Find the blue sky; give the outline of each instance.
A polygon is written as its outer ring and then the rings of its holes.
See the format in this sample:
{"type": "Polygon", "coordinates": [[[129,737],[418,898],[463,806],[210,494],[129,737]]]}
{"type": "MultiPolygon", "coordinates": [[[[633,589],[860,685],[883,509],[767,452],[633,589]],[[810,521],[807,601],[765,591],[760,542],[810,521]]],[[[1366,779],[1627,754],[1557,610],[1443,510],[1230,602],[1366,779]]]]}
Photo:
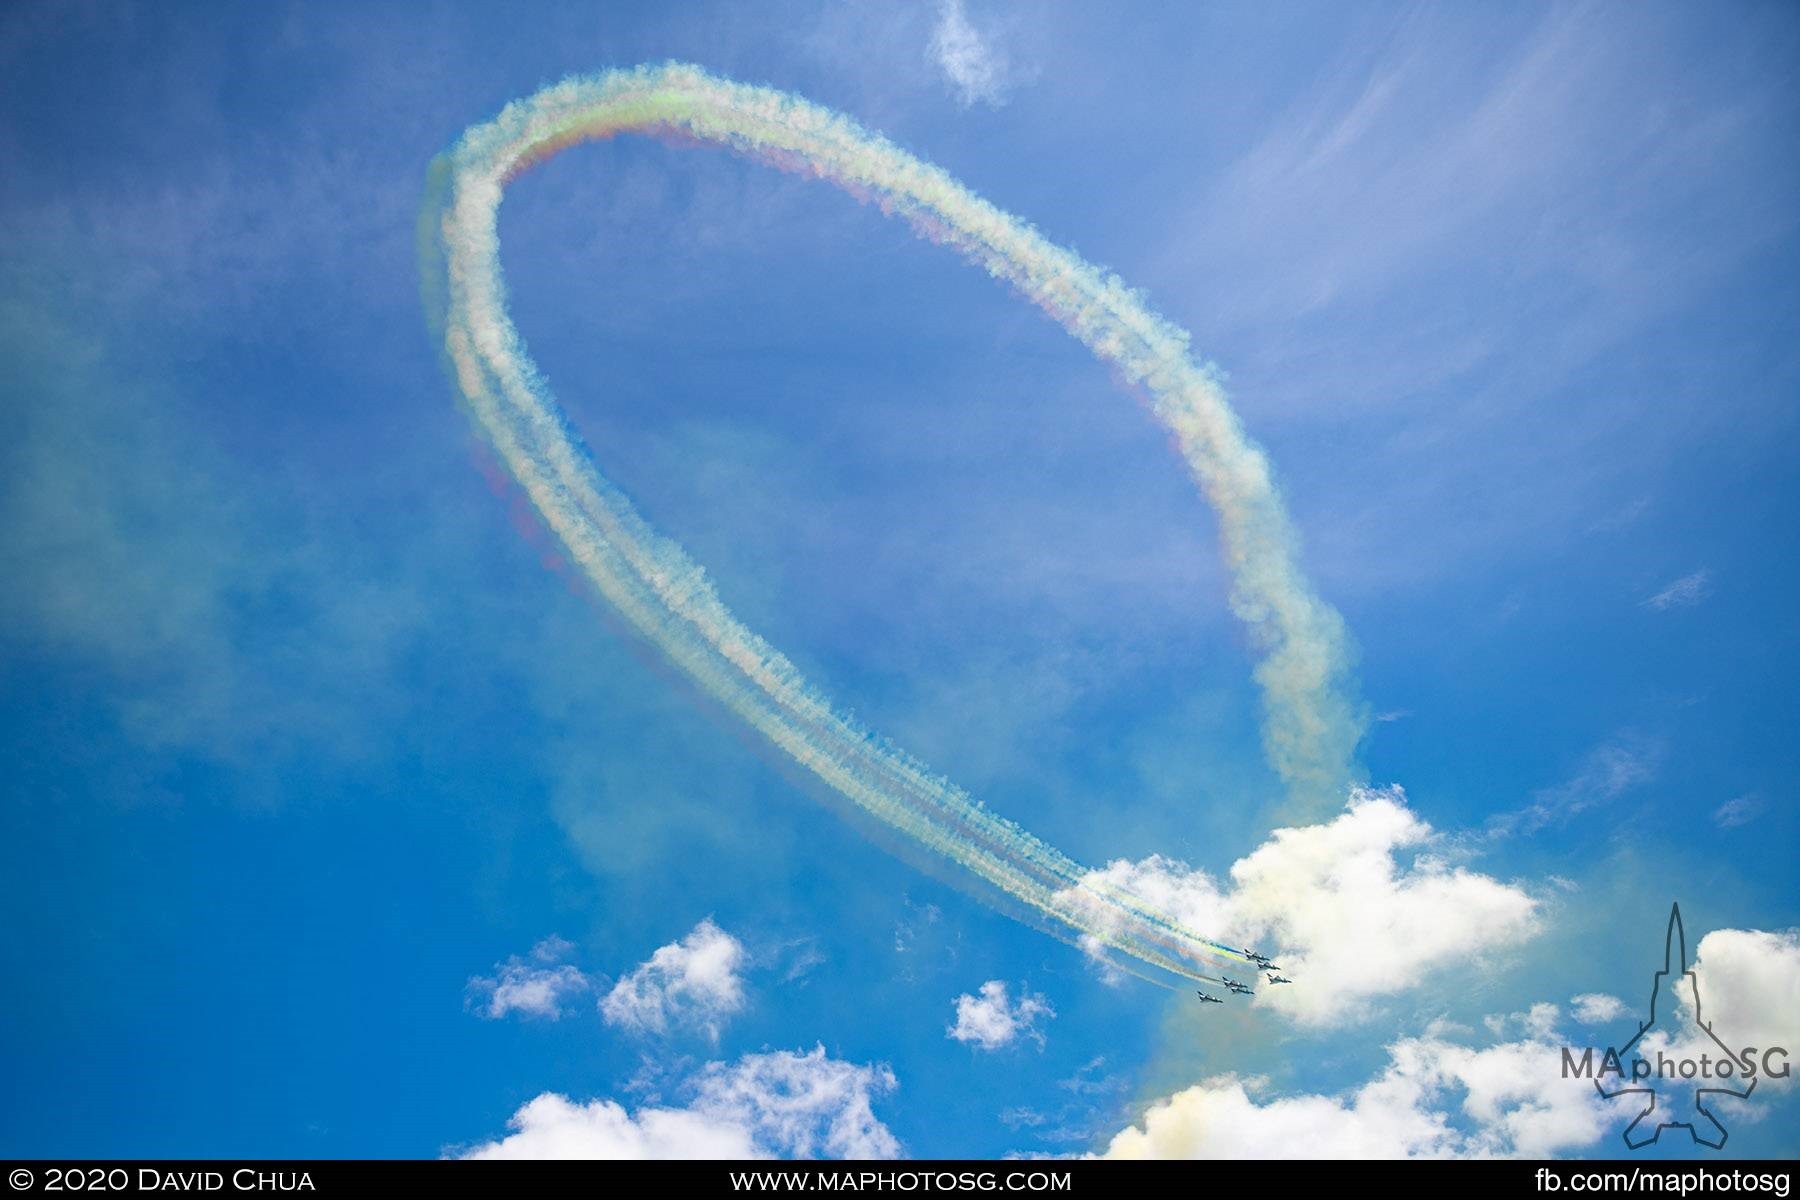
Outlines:
{"type": "MultiPolygon", "coordinates": [[[[1594,1036],[1573,996],[1643,997],[1672,899],[1740,1026],[1799,1043],[1795,801],[1797,252],[1800,19],[1782,6],[998,6],[967,7],[846,5],[197,7],[13,6],[0,21],[0,504],[0,745],[7,765],[0,851],[0,1056],[9,1066],[0,1148],[14,1154],[432,1155],[499,1143],[524,1104],[556,1093],[520,1131],[641,1146],[829,1151],[768,1117],[771,1079],[817,1083],[814,1121],[870,1103],[855,1146],[927,1156],[1195,1149],[1191,1114],[1288,1147],[1300,1097],[1373,1153],[1381,1112],[1355,1098],[1411,1044],[1442,1071],[1404,1111],[1449,1124],[1412,1149],[1540,1146],[1467,1099],[1503,1061],[1454,1053],[1594,1036]],[[994,910],[976,887],[843,814],[621,632],[495,471],[446,384],[421,311],[414,231],[427,163],[465,128],[561,75],[674,57],[844,110],[1143,290],[1225,374],[1235,407],[1274,461],[1315,585],[1347,618],[1373,720],[1361,760],[1379,794],[1356,813],[1308,818],[1319,855],[1397,879],[1299,871],[1271,831],[1291,817],[1261,750],[1251,644],[1229,612],[1213,517],[1149,413],[1065,333],[958,259],[834,190],[719,153],[632,138],[570,150],[516,182],[500,218],[513,318],[606,472],[709,571],[729,604],[844,706],[1032,832],[1094,866],[1179,861],[1216,879],[1267,847],[1234,911],[1319,968],[1291,1003],[1198,1012],[1183,992],[1109,981],[1080,952],[994,910]],[[490,987],[514,974],[568,985],[497,1017],[490,987]],[[1349,896],[1386,916],[1323,940],[1320,912],[1349,896]],[[696,991],[639,965],[710,946],[696,991]],[[638,994],[672,1006],[660,1032],[614,1003],[638,994]],[[1441,947],[1395,958],[1394,928],[1441,947]],[[1248,910],[1292,884],[1294,913],[1248,910]],[[1530,916],[1484,924],[1502,893],[1530,916]]],[[[1730,1153],[1794,1154],[1792,1081],[1774,1081],[1732,1112],[1730,1153]]],[[[1529,1068],[1506,1112],[1541,1104],[1563,1123],[1594,1115],[1529,1068]]],[[[1616,1124],[1551,1150],[1620,1151],[1616,1124]]],[[[1223,903],[1170,867],[1180,903],[1223,903]]]]}

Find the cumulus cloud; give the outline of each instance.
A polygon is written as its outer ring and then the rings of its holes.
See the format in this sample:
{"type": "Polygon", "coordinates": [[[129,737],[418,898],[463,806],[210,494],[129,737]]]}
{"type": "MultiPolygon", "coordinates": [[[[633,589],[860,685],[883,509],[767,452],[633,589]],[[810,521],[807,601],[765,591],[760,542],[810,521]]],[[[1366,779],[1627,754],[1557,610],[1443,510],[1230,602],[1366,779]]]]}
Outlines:
{"type": "Polygon", "coordinates": [[[731,1063],[710,1062],[689,1084],[694,1100],[684,1108],[647,1107],[632,1111],[610,1098],[578,1103],[558,1093],[543,1093],[523,1106],[508,1121],[509,1135],[456,1154],[470,1159],[817,1158],[895,1158],[902,1152],[899,1142],[873,1112],[873,1099],[896,1088],[895,1077],[886,1065],[863,1065],[830,1059],[819,1045],[809,1053],[781,1052],[747,1055],[731,1063]]]}
{"type": "MultiPolygon", "coordinates": [[[[1623,1130],[1644,1105],[1642,1096],[1602,1097],[1590,1080],[1563,1076],[1562,1051],[1594,1044],[1590,1034],[1569,1035],[1564,1018],[1592,1026],[1633,1016],[1634,1008],[1611,994],[1590,993],[1573,996],[1568,1012],[1549,1002],[1483,1019],[1495,1042],[1472,1047],[1444,1024],[1388,1045],[1386,1066],[1363,1083],[1335,1093],[1272,1094],[1265,1080],[1224,1073],[1152,1103],[1138,1122],[1111,1137],[1106,1157],[1546,1157],[1585,1150],[1623,1130]]],[[[1700,941],[1695,969],[1706,1018],[1730,1046],[1795,1046],[1800,1033],[1800,932],[1723,929],[1709,933],[1700,941]]],[[[1686,1020],[1664,1020],[1639,1044],[1638,1054],[1687,1058],[1717,1049],[1693,1023],[1693,990],[1677,983],[1673,988],[1686,1020]]],[[[1760,1087],[1750,1105],[1735,1110],[1751,1121],[1767,1113],[1760,1087]]]]}
{"type": "Polygon", "coordinates": [[[1615,996],[1599,993],[1588,993],[1573,997],[1571,1001],[1573,1019],[1583,1024],[1599,1024],[1615,1020],[1629,1011],[1625,1002],[1615,996]]]}
{"type": "Polygon", "coordinates": [[[731,1066],[710,1063],[700,1084],[697,1106],[750,1124],[759,1143],[793,1157],[894,1158],[901,1152],[897,1138],[873,1115],[873,1097],[893,1091],[898,1084],[889,1067],[860,1065],[827,1058],[821,1045],[808,1054],[784,1052],[746,1056],[731,1066]]]}
{"type": "Polygon", "coordinates": [[[469,980],[467,992],[470,1007],[483,1017],[496,1020],[515,1013],[525,1017],[555,1020],[562,1016],[568,1001],[589,988],[589,979],[575,966],[562,962],[574,949],[573,945],[560,937],[552,936],[538,943],[527,957],[514,956],[496,966],[493,977],[476,976],[469,980]]]}
{"type": "Polygon", "coordinates": [[[939,0],[937,22],[930,42],[929,55],[946,77],[964,108],[980,102],[995,106],[1002,104],[1011,81],[1011,68],[1007,55],[971,24],[962,0],[939,0]]]}
{"type": "Polygon", "coordinates": [[[1437,1030],[1390,1044],[1385,1068],[1362,1084],[1337,1094],[1267,1095],[1264,1082],[1228,1074],[1214,1077],[1152,1104],[1138,1123],[1111,1138],[1105,1158],[1380,1158],[1481,1156],[1547,1157],[1588,1147],[1623,1124],[1619,1117],[1628,1105],[1603,1099],[1588,1081],[1562,1077],[1562,1040],[1556,1032],[1558,1011],[1555,1005],[1536,1005],[1529,1012],[1500,1019],[1499,1025],[1523,1029],[1518,1039],[1476,1048],[1437,1030]]]}
{"type": "Polygon", "coordinates": [[[1402,789],[1357,790],[1343,813],[1327,824],[1277,829],[1263,845],[1231,866],[1228,886],[1206,873],[1157,855],[1137,863],[1121,859],[1090,875],[1087,886],[1127,890],[1191,928],[1207,930],[1228,943],[1255,947],[1275,956],[1293,985],[1259,987],[1253,1001],[1311,1027],[1335,1024],[1364,1015],[1372,999],[1410,988],[1432,969],[1519,942],[1537,927],[1537,902],[1522,889],[1451,863],[1436,853],[1441,838],[1407,808],[1402,789]]]}
{"type": "Polygon", "coordinates": [[[637,1033],[662,1035],[681,1028],[700,1029],[716,1041],[724,1020],[745,1006],[742,970],[749,958],[742,944],[707,918],[677,942],[661,946],[650,958],[619,980],[599,1004],[605,1023],[637,1033]]]}
{"type": "Polygon", "coordinates": [[[1664,611],[1671,608],[1696,606],[1711,595],[1711,570],[1701,569],[1689,575],[1676,579],[1654,594],[1642,601],[1643,606],[1658,611],[1664,611]]]}
{"type": "Polygon", "coordinates": [[[1016,1002],[1010,999],[1004,981],[990,980],[981,985],[979,995],[963,994],[955,999],[955,1021],[946,1031],[949,1038],[990,1052],[1012,1044],[1022,1036],[1035,1040],[1041,1049],[1044,1043],[1044,1034],[1038,1027],[1039,1019],[1053,1019],[1056,1013],[1044,996],[1022,989],[1016,1002]]]}
{"type": "MultiPolygon", "coordinates": [[[[1698,944],[1694,969],[1704,1017],[1731,1047],[1784,1045],[1800,1054],[1800,929],[1777,932],[1721,928],[1705,935],[1698,944]]],[[[1677,991],[1684,1005],[1692,1005],[1689,988],[1677,991]]]]}
{"type": "Polygon", "coordinates": [[[457,1157],[476,1159],[614,1159],[749,1158],[757,1155],[750,1133],[744,1126],[683,1109],[650,1108],[633,1113],[611,1099],[579,1104],[557,1093],[543,1093],[522,1106],[508,1122],[509,1135],[466,1151],[457,1157]]]}
{"type": "MultiPolygon", "coordinates": [[[[1706,934],[1691,965],[1693,979],[1683,975],[1659,983],[1659,996],[1674,1003],[1656,1005],[1653,1024],[1631,1048],[1630,1057],[1651,1064],[1702,1060],[1703,1055],[1722,1062],[1722,1052],[1742,1057],[1734,1074],[1690,1081],[1656,1074],[1644,1079],[1616,1079],[1608,1090],[1639,1089],[1639,1094],[1622,1097],[1631,1102],[1631,1115],[1653,1114],[1668,1127],[1690,1126],[1695,1138],[1710,1143],[1722,1133],[1727,1139],[1736,1120],[1758,1121],[1768,1115],[1768,1102],[1781,1099],[1790,1081],[1776,1074],[1792,1065],[1780,1055],[1765,1056],[1768,1047],[1794,1048],[1800,1023],[1800,932],[1723,929],[1706,934]],[[1704,1115],[1721,1124],[1717,1131],[1699,1115],[1704,1098],[1704,1115]],[[1702,1098],[1700,1088],[1715,1093],[1702,1098]]],[[[1623,1049],[1641,1021],[1651,1020],[1647,987],[1644,1008],[1622,1004],[1618,1014],[1626,1019],[1613,1040],[1597,1039],[1593,1049],[1623,1049]]],[[[1639,1138],[1660,1132],[1654,1121],[1639,1128],[1639,1138]]],[[[1645,975],[1661,967],[1660,955],[1645,964],[1645,975]]]]}
{"type": "Polygon", "coordinates": [[[1491,1014],[1483,1018],[1483,1025],[1496,1037],[1502,1037],[1512,1033],[1520,1033],[1538,1040],[1550,1039],[1561,1017],[1559,1006],[1549,1003],[1537,1003],[1524,1011],[1500,1014],[1491,1014]]]}

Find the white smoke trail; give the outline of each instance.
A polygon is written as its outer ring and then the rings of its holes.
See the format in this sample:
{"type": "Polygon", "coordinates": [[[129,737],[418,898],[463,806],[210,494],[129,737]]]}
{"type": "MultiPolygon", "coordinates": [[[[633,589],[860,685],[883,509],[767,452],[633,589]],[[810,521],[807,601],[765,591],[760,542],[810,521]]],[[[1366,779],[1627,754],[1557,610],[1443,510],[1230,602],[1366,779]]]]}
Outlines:
{"type": "Polygon", "coordinates": [[[1088,871],[839,713],[775,649],[737,621],[681,547],[656,532],[598,471],[574,435],[509,318],[499,262],[497,216],[506,183],[521,170],[568,144],[627,131],[666,132],[718,144],[829,180],[906,219],[931,239],[948,244],[1040,305],[1097,354],[1144,387],[1219,517],[1223,549],[1234,579],[1232,608],[1255,632],[1265,653],[1255,672],[1265,696],[1265,743],[1273,766],[1296,789],[1333,790],[1348,778],[1361,718],[1342,685],[1348,658],[1341,620],[1307,586],[1265,455],[1247,439],[1214,376],[1189,358],[1186,334],[1150,311],[1116,276],[1104,273],[854,121],[785,93],[723,81],[693,66],[670,64],[568,80],[510,105],[493,121],[473,128],[434,166],[420,230],[428,304],[439,321],[452,376],[479,427],[583,574],[617,610],[700,686],[787,755],[859,806],[1067,928],[1086,945],[1102,944],[1176,974],[1197,978],[1244,958],[1120,892],[1101,892],[1088,871]]]}

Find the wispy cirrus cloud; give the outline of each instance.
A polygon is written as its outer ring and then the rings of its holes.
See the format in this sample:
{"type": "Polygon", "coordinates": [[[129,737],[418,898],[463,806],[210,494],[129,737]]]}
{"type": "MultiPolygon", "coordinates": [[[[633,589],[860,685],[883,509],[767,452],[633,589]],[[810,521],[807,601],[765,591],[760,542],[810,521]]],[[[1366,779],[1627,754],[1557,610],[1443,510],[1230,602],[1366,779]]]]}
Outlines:
{"type": "Polygon", "coordinates": [[[1049,1145],[1092,1144],[1096,1134],[1105,1128],[1104,1122],[1116,1115],[1115,1104],[1130,1085],[1125,1075],[1109,1071],[1106,1056],[1096,1056],[1069,1076],[1057,1081],[1057,1092],[1064,1098],[1054,1103],[1016,1106],[1002,1111],[1000,1121],[1010,1129],[1029,1131],[1029,1136],[1049,1145]]]}
{"type": "Polygon", "coordinates": [[[1713,814],[1714,822],[1722,828],[1734,828],[1747,824],[1760,816],[1765,806],[1761,796],[1750,792],[1726,801],[1717,807],[1713,814]]]}
{"type": "MultiPolygon", "coordinates": [[[[1622,529],[1648,511],[1638,443],[1679,460],[1632,390],[1576,401],[1564,392],[1574,370],[1656,341],[1659,324],[1712,301],[1719,287],[1790,237],[1795,177],[1775,148],[1790,141],[1791,105],[1772,73],[1693,71],[1681,106],[1661,107],[1658,82],[1693,62],[1694,15],[1674,6],[1626,23],[1607,5],[1539,9],[1365,11],[1344,35],[1213,177],[1212,190],[1168,207],[1169,238],[1146,285],[1189,305],[1214,346],[1230,345],[1233,376],[1257,391],[1261,428],[1342,421],[1372,452],[1334,463],[1324,454],[1303,465],[1311,483],[1342,505],[1308,523],[1313,567],[1333,591],[1393,588],[1398,571],[1421,581],[1454,579],[1476,561],[1494,563],[1586,537],[1588,526],[1622,529]],[[1466,504],[1475,472],[1496,516],[1464,523],[1435,520],[1446,504],[1466,504]],[[1394,304],[1418,305],[1419,321],[1393,322],[1394,304]],[[1523,475],[1542,481],[1522,498],[1510,481],[1523,475]],[[1498,453],[1511,471],[1491,470],[1498,453]]],[[[1748,21],[1732,30],[1734,56],[1754,60],[1769,31],[1748,21]]],[[[1681,396],[1683,407],[1711,404],[1698,387],[1681,396]]]]}
{"type": "Polygon", "coordinates": [[[1493,838],[1535,833],[1545,828],[1561,824],[1584,811],[1610,802],[1656,779],[1663,751],[1657,743],[1633,734],[1622,734],[1589,752],[1572,775],[1561,783],[1536,791],[1526,807],[1492,816],[1488,822],[1488,837],[1493,838]]]}
{"type": "Polygon", "coordinates": [[[1709,569],[1703,568],[1690,574],[1674,580],[1652,595],[1640,602],[1642,606],[1657,611],[1665,611],[1672,608],[1695,607],[1712,595],[1712,573],[1709,569]]]}

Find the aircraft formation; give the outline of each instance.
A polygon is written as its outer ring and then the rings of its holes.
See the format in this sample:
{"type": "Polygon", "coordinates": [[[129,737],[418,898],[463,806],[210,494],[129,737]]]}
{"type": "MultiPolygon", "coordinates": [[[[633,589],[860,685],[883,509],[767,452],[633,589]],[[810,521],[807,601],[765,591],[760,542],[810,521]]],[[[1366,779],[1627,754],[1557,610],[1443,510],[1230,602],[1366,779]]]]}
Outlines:
{"type": "MultiPolygon", "coordinates": [[[[1264,955],[1246,948],[1240,951],[1259,971],[1263,972],[1269,985],[1292,984],[1292,980],[1280,974],[1281,968],[1264,955]]],[[[1220,980],[1232,995],[1255,995],[1254,989],[1246,984],[1229,978],[1220,980]]],[[[1208,994],[1200,989],[1195,992],[1202,1003],[1223,1004],[1225,999],[1208,994]]]]}

